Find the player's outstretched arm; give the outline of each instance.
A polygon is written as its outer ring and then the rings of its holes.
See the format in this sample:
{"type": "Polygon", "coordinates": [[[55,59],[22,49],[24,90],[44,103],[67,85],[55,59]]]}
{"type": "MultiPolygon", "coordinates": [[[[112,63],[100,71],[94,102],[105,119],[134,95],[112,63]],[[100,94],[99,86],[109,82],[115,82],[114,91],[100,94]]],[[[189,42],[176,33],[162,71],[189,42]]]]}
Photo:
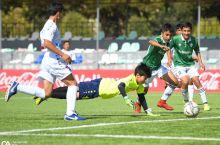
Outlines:
{"type": "Polygon", "coordinates": [[[151,40],[150,39],[149,44],[160,48],[164,50],[164,51],[168,51],[169,49],[170,48],[165,45],[162,45],[158,43],[158,42],[154,40],[151,40]]]}
{"type": "Polygon", "coordinates": [[[125,90],[125,83],[121,82],[118,86],[119,91],[122,96],[123,96],[125,103],[133,109],[135,108],[134,102],[130,99],[125,90]]]}
{"type": "Polygon", "coordinates": [[[158,114],[154,114],[153,115],[152,110],[153,109],[149,108],[148,107],[145,97],[144,93],[140,94],[138,94],[138,99],[145,112],[148,116],[161,116],[158,114]]]}

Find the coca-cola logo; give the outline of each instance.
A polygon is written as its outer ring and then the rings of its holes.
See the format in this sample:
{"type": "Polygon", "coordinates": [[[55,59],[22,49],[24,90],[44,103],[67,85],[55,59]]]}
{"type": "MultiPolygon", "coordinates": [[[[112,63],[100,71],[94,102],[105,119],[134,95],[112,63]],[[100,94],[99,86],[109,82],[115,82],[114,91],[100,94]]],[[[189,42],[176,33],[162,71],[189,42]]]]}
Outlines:
{"type": "Polygon", "coordinates": [[[36,74],[31,72],[25,72],[20,75],[10,75],[6,72],[2,72],[1,74],[0,72],[0,90],[2,89],[6,89],[8,84],[12,81],[14,80],[25,85],[34,86],[38,85],[39,83],[39,82],[36,78],[36,74]]]}
{"type": "Polygon", "coordinates": [[[219,90],[219,83],[220,73],[218,72],[214,73],[210,72],[205,72],[200,75],[200,80],[203,86],[206,90],[219,90]]]}
{"type": "MultiPolygon", "coordinates": [[[[0,75],[0,91],[5,91],[10,81],[14,80],[25,85],[42,87],[43,86],[41,82],[37,78],[38,71],[25,71],[27,70],[21,71],[1,70],[0,75]]],[[[220,92],[220,70],[216,70],[218,71],[208,71],[201,73],[200,78],[200,80],[202,84],[207,91],[215,91],[220,92]]],[[[122,72],[118,71],[113,76],[110,69],[108,72],[102,73],[101,74],[99,70],[96,71],[91,71],[91,74],[89,71],[83,72],[85,71],[77,71],[77,73],[73,73],[75,79],[78,83],[84,81],[88,81],[99,78],[109,76],[113,79],[117,79],[116,80],[120,78],[119,75],[122,72]]],[[[165,83],[157,78],[155,79],[154,79],[150,85],[152,91],[164,91],[163,83],[165,83]]],[[[56,87],[65,86],[63,85],[65,84],[60,81],[56,81],[54,86],[56,87]]]]}

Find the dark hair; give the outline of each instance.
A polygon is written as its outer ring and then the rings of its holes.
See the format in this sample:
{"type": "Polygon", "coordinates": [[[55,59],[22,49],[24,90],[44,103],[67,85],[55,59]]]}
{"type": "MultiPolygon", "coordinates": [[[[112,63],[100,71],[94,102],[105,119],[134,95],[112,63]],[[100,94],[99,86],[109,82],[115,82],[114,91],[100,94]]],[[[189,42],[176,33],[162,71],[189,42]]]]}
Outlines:
{"type": "Polygon", "coordinates": [[[146,65],[142,63],[140,64],[135,68],[135,72],[134,73],[135,75],[139,74],[141,76],[147,76],[149,79],[151,77],[151,73],[152,73],[151,69],[146,65]]]}
{"type": "Polygon", "coordinates": [[[64,42],[63,40],[63,45],[66,43],[70,43],[70,41],[69,40],[65,40],[64,42]]]}
{"type": "Polygon", "coordinates": [[[173,28],[171,24],[167,23],[163,25],[161,31],[163,32],[170,31],[172,33],[173,32],[173,28]]]}
{"type": "Polygon", "coordinates": [[[181,27],[181,29],[186,28],[190,28],[192,31],[192,24],[189,22],[184,22],[181,27]]]}
{"type": "Polygon", "coordinates": [[[182,23],[178,23],[175,28],[177,30],[182,28],[182,23]]]}
{"type": "Polygon", "coordinates": [[[63,4],[55,2],[51,4],[48,9],[49,16],[54,16],[57,12],[61,12],[65,9],[64,8],[63,4]]]}

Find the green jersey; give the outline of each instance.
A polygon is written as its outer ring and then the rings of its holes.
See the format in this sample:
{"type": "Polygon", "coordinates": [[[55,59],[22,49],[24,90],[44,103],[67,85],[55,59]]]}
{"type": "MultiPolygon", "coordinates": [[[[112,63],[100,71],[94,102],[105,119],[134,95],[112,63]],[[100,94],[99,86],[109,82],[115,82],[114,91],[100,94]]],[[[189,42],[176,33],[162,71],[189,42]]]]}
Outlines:
{"type": "MultiPolygon", "coordinates": [[[[161,65],[161,60],[163,59],[164,55],[167,52],[165,51],[159,47],[153,46],[154,45],[149,45],[147,53],[147,55],[143,58],[143,62],[142,63],[146,64],[148,66],[153,70],[157,70],[161,65]]],[[[161,35],[157,36],[154,40],[155,41],[162,45],[166,45],[166,43],[163,39],[161,35]]]]}
{"type": "Polygon", "coordinates": [[[136,90],[137,93],[139,94],[144,93],[144,88],[143,84],[137,84],[135,75],[133,74],[132,74],[128,76],[128,77],[117,80],[117,81],[113,79],[105,78],[102,79],[99,86],[99,96],[103,98],[104,99],[111,98],[120,94],[120,92],[118,88],[118,85],[122,82],[126,83],[125,84],[125,91],[128,92],[136,90]]]}
{"type": "Polygon", "coordinates": [[[182,35],[177,35],[173,37],[169,44],[170,49],[171,48],[174,48],[174,58],[173,63],[174,61],[174,66],[191,66],[195,64],[194,60],[192,58],[192,54],[194,50],[196,52],[194,53],[199,53],[199,47],[197,42],[195,38],[196,37],[190,36],[189,40],[185,40],[182,35]]]}

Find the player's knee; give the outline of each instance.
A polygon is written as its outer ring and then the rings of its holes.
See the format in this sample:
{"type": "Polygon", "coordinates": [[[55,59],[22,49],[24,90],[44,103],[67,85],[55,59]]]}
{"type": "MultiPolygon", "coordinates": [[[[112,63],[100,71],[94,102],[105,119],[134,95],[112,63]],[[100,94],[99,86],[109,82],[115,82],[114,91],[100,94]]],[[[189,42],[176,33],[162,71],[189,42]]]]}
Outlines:
{"type": "Polygon", "coordinates": [[[182,84],[181,80],[180,82],[179,80],[178,83],[177,87],[180,88],[181,88],[182,84]]]}
{"type": "Polygon", "coordinates": [[[50,91],[45,91],[45,97],[47,98],[51,96],[52,94],[52,92],[50,91]]]}
{"type": "Polygon", "coordinates": [[[183,80],[181,83],[181,86],[186,87],[188,86],[189,82],[187,80],[183,80]]]}

